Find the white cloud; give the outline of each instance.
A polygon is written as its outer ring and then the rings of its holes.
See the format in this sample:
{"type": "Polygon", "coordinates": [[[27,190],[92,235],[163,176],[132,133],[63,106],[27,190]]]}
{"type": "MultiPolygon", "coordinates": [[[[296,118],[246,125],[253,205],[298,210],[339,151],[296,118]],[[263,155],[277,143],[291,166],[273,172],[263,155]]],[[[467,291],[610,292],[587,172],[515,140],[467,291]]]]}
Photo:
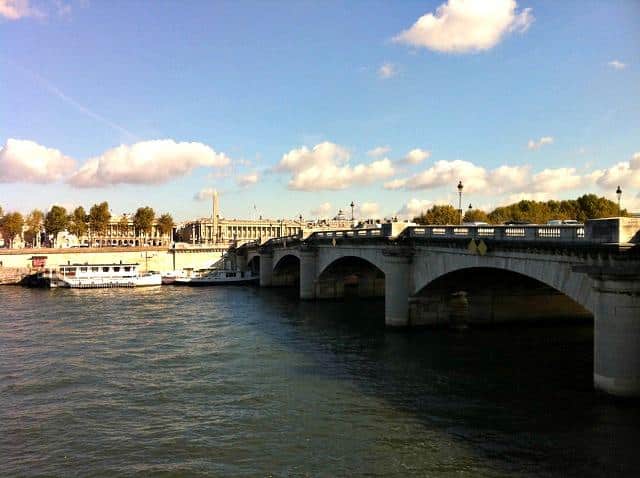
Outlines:
{"type": "Polygon", "coordinates": [[[408,152],[405,156],[400,162],[403,163],[414,165],[418,164],[429,158],[431,155],[431,151],[423,150],[419,148],[415,148],[408,152]]]}
{"type": "Polygon", "coordinates": [[[31,17],[41,18],[45,16],[44,13],[30,4],[29,0],[0,0],[0,16],[10,20],[17,20],[22,18],[31,17]]]}
{"type": "Polygon", "coordinates": [[[323,219],[328,218],[331,214],[332,209],[332,205],[328,202],[324,202],[317,207],[313,209],[310,211],[312,216],[323,219]]]}
{"type": "Polygon", "coordinates": [[[379,67],[378,72],[378,77],[382,79],[388,79],[393,77],[397,75],[397,72],[398,74],[397,68],[394,64],[390,63],[385,63],[379,67]]]}
{"type": "Polygon", "coordinates": [[[251,173],[244,175],[240,176],[237,180],[237,184],[241,187],[247,187],[253,185],[257,183],[259,179],[259,175],[256,173],[251,173]]]}
{"type": "Polygon", "coordinates": [[[433,166],[417,174],[405,179],[398,179],[385,183],[384,187],[387,189],[398,189],[403,188],[409,190],[415,190],[430,189],[448,185],[455,189],[458,181],[463,180],[465,190],[470,192],[487,190],[487,171],[483,168],[466,161],[458,160],[452,161],[440,160],[433,164],[433,166]]]}
{"type": "Polygon", "coordinates": [[[208,200],[212,199],[214,194],[216,190],[212,188],[204,188],[199,191],[194,195],[194,199],[200,201],[208,200]]]}
{"type": "Polygon", "coordinates": [[[310,149],[306,147],[294,149],[285,154],[274,170],[278,172],[290,172],[292,176],[288,184],[289,189],[311,191],[344,189],[355,184],[368,184],[377,180],[388,178],[394,174],[393,164],[387,159],[378,160],[368,164],[349,165],[350,154],[346,148],[330,142],[323,142],[310,149]]]}
{"type": "Polygon", "coordinates": [[[619,61],[620,60],[613,60],[609,62],[608,61],[608,66],[616,70],[622,70],[626,68],[627,66],[628,65],[624,63],[619,61]]]}
{"type": "Polygon", "coordinates": [[[216,152],[207,145],[196,142],[182,142],[178,143],[169,139],[138,142],[132,145],[122,145],[105,152],[101,155],[90,159],[77,171],[69,179],[70,184],[77,187],[105,187],[111,185],[123,183],[136,184],[161,184],[185,175],[199,167],[219,168],[229,164],[230,160],[226,155],[216,152]]]}
{"type": "Polygon", "coordinates": [[[583,177],[578,174],[575,168],[558,168],[554,169],[546,169],[534,175],[531,183],[528,189],[537,192],[543,192],[547,193],[565,191],[578,188],[583,182],[583,177]]]}
{"type": "Polygon", "coordinates": [[[372,149],[367,152],[367,155],[375,158],[383,156],[391,151],[391,148],[388,146],[379,146],[372,149]]]}
{"type": "Polygon", "coordinates": [[[606,190],[614,190],[619,184],[623,189],[628,188],[640,189],[640,152],[636,152],[632,156],[629,161],[620,162],[604,170],[596,170],[589,175],[590,179],[594,181],[601,187],[606,190]]]}
{"type": "Polygon", "coordinates": [[[575,168],[565,168],[545,169],[532,176],[531,167],[527,165],[512,166],[504,165],[489,171],[470,162],[458,160],[452,161],[440,160],[431,167],[408,178],[395,179],[384,184],[386,189],[422,190],[449,187],[451,191],[456,191],[458,181],[462,181],[464,188],[463,193],[475,193],[500,194],[513,191],[550,192],[566,191],[575,189],[583,184],[584,180],[575,168]]]}
{"type": "Polygon", "coordinates": [[[380,208],[379,204],[372,202],[365,202],[356,206],[357,213],[357,217],[358,216],[363,219],[377,219],[381,217],[380,208]]]}
{"type": "Polygon", "coordinates": [[[516,190],[524,187],[529,183],[530,170],[530,166],[511,166],[503,165],[489,172],[488,175],[489,185],[493,191],[501,193],[508,190],[516,190]]]}
{"type": "Polygon", "coordinates": [[[76,164],[74,160],[55,149],[44,147],[33,141],[26,140],[8,139],[5,144],[0,150],[0,182],[15,182],[48,183],[61,180],[71,174],[75,168],[76,164]]]}
{"type": "Polygon", "coordinates": [[[544,136],[546,137],[542,137],[537,141],[531,139],[529,140],[527,145],[528,149],[533,151],[536,150],[540,149],[542,146],[551,144],[554,142],[554,138],[549,136],[544,136]]]}
{"type": "Polygon", "coordinates": [[[413,198],[404,204],[400,210],[396,214],[399,218],[404,219],[412,219],[417,216],[419,216],[422,212],[426,211],[434,205],[433,201],[428,200],[424,200],[413,198]]]}
{"type": "Polygon", "coordinates": [[[530,7],[516,13],[517,4],[515,0],[449,0],[437,8],[435,13],[428,13],[422,16],[408,29],[394,37],[393,41],[406,44],[415,47],[422,47],[441,52],[461,53],[487,50],[493,47],[507,34],[514,31],[523,32],[527,30],[534,20],[530,7]]]}

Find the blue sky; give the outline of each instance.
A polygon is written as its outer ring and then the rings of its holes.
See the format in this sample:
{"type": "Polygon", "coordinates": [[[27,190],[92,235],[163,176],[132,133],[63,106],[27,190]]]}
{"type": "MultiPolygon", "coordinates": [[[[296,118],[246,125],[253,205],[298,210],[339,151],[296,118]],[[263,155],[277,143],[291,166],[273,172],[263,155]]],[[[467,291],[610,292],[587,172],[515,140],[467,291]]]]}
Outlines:
{"type": "Polygon", "coordinates": [[[464,202],[488,208],[523,197],[568,199],[588,191],[614,198],[615,185],[622,183],[626,205],[639,209],[640,171],[640,2],[549,2],[502,0],[481,2],[487,13],[462,0],[410,2],[129,2],[0,0],[0,201],[5,210],[47,209],[52,203],[87,206],[106,199],[116,214],[147,205],[181,219],[209,214],[206,189],[220,190],[223,213],[228,217],[250,217],[255,203],[260,213],[270,217],[329,215],[354,200],[366,215],[411,214],[435,202],[458,202],[455,187],[459,179],[467,185],[464,202]],[[432,13],[431,26],[416,28],[417,19],[432,13]],[[414,162],[402,159],[412,150],[421,150],[414,162]],[[377,154],[366,154],[377,147],[386,147],[377,154]],[[94,157],[93,170],[85,165],[94,157]]]}

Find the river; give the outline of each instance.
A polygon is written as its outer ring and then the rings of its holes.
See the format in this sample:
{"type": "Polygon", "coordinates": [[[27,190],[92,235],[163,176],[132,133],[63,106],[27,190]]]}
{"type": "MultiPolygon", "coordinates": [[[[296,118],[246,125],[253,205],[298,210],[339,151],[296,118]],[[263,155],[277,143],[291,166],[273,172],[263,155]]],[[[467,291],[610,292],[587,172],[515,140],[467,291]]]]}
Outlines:
{"type": "Polygon", "coordinates": [[[164,286],[144,289],[48,290],[0,287],[0,475],[5,476],[480,476],[640,476],[640,407],[637,402],[621,402],[598,394],[592,389],[593,324],[524,325],[460,330],[385,330],[382,301],[301,302],[284,291],[244,287],[181,288],[164,286]]]}

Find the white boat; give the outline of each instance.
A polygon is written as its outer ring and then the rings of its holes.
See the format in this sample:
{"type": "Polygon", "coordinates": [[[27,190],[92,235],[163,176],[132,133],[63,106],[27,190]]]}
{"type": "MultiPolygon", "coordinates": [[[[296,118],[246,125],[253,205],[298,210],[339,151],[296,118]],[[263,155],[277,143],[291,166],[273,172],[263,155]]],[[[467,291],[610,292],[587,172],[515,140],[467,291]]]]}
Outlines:
{"type": "Polygon", "coordinates": [[[75,264],[61,265],[56,269],[43,272],[41,277],[49,287],[84,288],[107,288],[153,286],[161,285],[161,274],[157,272],[141,273],[138,269],[139,263],[119,263],[117,264],[75,264]]]}
{"type": "Polygon", "coordinates": [[[173,283],[177,285],[201,286],[214,285],[243,285],[259,282],[259,276],[254,274],[250,271],[241,272],[243,271],[225,269],[211,269],[199,274],[195,274],[189,277],[176,277],[173,283]]]}
{"type": "Polygon", "coordinates": [[[175,271],[170,271],[162,273],[161,278],[163,285],[173,284],[177,278],[185,278],[189,276],[188,271],[182,270],[173,270],[175,271]]]}

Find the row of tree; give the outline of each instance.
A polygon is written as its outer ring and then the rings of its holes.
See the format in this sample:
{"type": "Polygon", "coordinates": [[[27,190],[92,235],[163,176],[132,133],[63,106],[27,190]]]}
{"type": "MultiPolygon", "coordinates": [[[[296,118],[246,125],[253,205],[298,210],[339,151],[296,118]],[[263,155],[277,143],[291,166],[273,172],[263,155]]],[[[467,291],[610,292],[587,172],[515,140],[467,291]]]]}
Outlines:
{"type": "MultiPolygon", "coordinates": [[[[5,214],[0,206],[0,231],[5,239],[9,241],[10,247],[14,237],[21,234],[24,229],[24,241],[35,244],[39,235],[43,229],[49,235],[56,237],[58,233],[66,230],[75,236],[80,237],[88,234],[92,237],[100,237],[105,235],[112,218],[107,201],[98,204],[94,204],[87,213],[82,206],[77,207],[70,213],[62,206],[54,205],[46,214],[37,209],[30,212],[25,218],[18,212],[10,212],[5,214]]],[[[147,236],[151,234],[156,217],[155,211],[149,207],[142,207],[137,209],[132,219],[136,234],[147,236]]],[[[157,218],[158,229],[162,235],[170,235],[175,224],[171,215],[166,213],[157,218]]],[[[129,218],[124,215],[118,221],[119,232],[126,233],[129,229],[129,218]]]]}
{"type": "MultiPolygon", "coordinates": [[[[551,220],[559,220],[573,219],[583,222],[589,219],[620,216],[628,216],[626,208],[619,212],[617,203],[608,199],[592,194],[586,194],[574,200],[550,201],[543,202],[539,201],[525,200],[505,206],[499,207],[488,213],[479,209],[470,209],[465,212],[462,221],[467,222],[486,222],[490,224],[501,224],[512,221],[540,224],[544,224],[551,220]]],[[[435,205],[412,220],[418,224],[431,225],[458,224],[460,220],[460,211],[449,205],[435,205]]]]}

